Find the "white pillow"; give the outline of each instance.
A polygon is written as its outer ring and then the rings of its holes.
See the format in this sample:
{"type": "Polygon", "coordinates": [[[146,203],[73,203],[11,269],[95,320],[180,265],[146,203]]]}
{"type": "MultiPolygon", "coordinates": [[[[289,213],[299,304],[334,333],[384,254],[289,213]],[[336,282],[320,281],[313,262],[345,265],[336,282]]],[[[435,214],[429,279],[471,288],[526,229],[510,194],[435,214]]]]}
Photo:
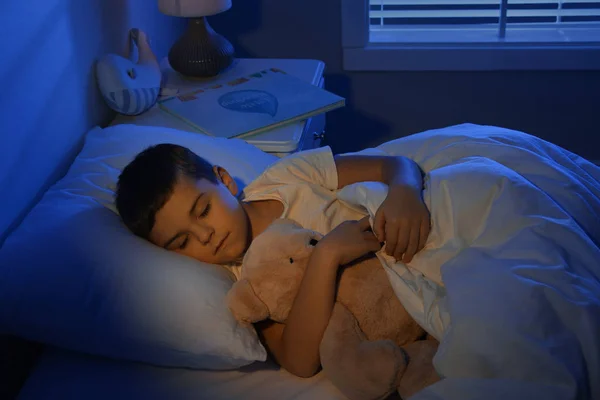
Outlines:
{"type": "Polygon", "coordinates": [[[239,325],[226,307],[225,296],[233,281],[231,274],[224,268],[199,262],[154,246],[132,235],[121,222],[113,206],[114,189],[121,170],[137,153],[152,144],[168,142],[188,147],[212,163],[225,167],[243,186],[259,175],[276,158],[243,141],[212,138],[193,133],[164,128],[120,125],[104,129],[96,128],[88,133],[85,144],[66,176],[50,189],[0,250],[0,330],[32,340],[87,353],[166,366],[214,369],[236,368],[267,357],[252,326],[239,325]]]}

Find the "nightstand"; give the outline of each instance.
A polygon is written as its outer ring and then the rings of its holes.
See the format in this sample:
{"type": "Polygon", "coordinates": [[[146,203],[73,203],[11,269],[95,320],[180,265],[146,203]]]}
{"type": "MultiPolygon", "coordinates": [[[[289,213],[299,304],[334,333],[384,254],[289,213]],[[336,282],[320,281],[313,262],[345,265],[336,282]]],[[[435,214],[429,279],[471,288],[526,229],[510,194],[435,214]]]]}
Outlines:
{"type": "MultiPolygon", "coordinates": [[[[162,92],[169,96],[178,93],[182,93],[214,83],[226,82],[237,76],[241,76],[272,67],[278,68],[318,86],[323,87],[323,79],[324,63],[318,60],[298,59],[237,59],[228,70],[215,77],[206,79],[191,79],[183,77],[171,69],[166,58],[161,63],[163,77],[162,92]]],[[[280,157],[303,150],[319,147],[324,136],[325,124],[325,113],[307,120],[275,129],[244,139],[249,143],[258,147],[264,151],[280,157]]],[[[189,131],[191,129],[185,123],[161,110],[156,106],[142,114],[134,117],[118,115],[111,125],[125,123],[144,125],[161,126],[189,131]]]]}

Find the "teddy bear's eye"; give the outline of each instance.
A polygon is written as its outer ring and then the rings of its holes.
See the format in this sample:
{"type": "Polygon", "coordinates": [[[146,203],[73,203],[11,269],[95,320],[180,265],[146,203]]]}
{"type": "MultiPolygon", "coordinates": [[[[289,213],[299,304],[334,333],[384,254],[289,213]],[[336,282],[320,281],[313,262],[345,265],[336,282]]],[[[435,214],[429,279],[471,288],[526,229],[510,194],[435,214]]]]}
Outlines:
{"type": "Polygon", "coordinates": [[[318,240],[317,240],[313,238],[313,239],[310,240],[309,244],[312,246],[316,246],[316,245],[318,242],[318,240]]]}
{"type": "Polygon", "coordinates": [[[292,264],[293,264],[294,261],[293,258],[290,258],[289,260],[291,265],[292,264]]]}

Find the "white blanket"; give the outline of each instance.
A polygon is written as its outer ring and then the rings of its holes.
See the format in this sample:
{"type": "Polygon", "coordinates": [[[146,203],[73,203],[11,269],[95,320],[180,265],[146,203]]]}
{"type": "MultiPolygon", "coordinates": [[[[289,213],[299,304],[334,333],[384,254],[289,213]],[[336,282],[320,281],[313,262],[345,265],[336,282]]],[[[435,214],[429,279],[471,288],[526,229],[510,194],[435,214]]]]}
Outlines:
{"type": "MultiPolygon", "coordinates": [[[[417,162],[426,173],[424,197],[431,213],[433,226],[425,249],[408,265],[396,263],[384,254],[378,254],[387,271],[396,294],[416,320],[442,342],[435,360],[436,369],[445,379],[416,395],[413,399],[600,399],[600,168],[557,146],[525,134],[505,129],[468,124],[427,132],[389,142],[363,153],[382,153],[408,156],[417,162]]],[[[341,199],[352,205],[366,208],[372,217],[388,191],[384,184],[362,183],[347,187],[338,193],[341,199]]]]}

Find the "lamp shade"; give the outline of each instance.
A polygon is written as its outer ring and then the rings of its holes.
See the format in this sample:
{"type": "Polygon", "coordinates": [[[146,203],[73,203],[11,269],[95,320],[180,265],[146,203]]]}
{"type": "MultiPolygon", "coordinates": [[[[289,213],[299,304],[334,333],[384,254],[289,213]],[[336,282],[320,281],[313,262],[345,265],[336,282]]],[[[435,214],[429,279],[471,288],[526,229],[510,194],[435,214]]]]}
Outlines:
{"type": "Polygon", "coordinates": [[[172,16],[181,17],[188,17],[193,18],[214,15],[230,9],[232,5],[231,0],[158,0],[159,9],[161,13],[172,16]]]}

